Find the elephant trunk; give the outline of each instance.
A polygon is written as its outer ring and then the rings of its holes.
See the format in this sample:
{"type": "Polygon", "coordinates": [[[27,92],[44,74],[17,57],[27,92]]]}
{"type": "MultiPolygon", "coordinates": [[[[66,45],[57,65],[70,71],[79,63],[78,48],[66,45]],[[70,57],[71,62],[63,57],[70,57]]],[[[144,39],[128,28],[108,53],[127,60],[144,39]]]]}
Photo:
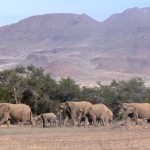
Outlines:
{"type": "Polygon", "coordinates": [[[56,114],[59,115],[59,125],[61,128],[62,121],[62,117],[63,109],[60,109],[60,112],[56,114]]]}
{"type": "Polygon", "coordinates": [[[61,108],[59,113],[56,113],[59,115],[63,113],[63,110],[61,108]]]}
{"type": "Polygon", "coordinates": [[[78,125],[80,128],[81,124],[81,116],[79,116],[78,119],[78,125]]]}
{"type": "Polygon", "coordinates": [[[80,112],[78,118],[78,124],[79,128],[81,126],[81,122],[82,116],[83,118],[82,112],[80,112]]]}

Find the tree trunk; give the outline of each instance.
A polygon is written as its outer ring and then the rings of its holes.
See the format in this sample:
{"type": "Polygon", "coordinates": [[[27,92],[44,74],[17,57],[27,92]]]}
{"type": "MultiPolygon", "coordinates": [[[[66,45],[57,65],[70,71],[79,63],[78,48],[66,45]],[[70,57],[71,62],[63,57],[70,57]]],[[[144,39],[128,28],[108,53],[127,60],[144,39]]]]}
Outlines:
{"type": "Polygon", "coordinates": [[[17,104],[18,103],[16,91],[16,88],[14,88],[14,95],[16,103],[17,104]]]}

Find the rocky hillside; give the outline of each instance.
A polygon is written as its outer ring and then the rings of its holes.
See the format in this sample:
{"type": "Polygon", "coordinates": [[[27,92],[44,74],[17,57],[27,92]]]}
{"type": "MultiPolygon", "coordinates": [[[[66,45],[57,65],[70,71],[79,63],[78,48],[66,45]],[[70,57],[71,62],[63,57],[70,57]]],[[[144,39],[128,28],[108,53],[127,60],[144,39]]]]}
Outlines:
{"type": "Polygon", "coordinates": [[[71,77],[80,83],[92,84],[98,81],[106,83],[111,81],[113,79],[119,80],[126,79],[136,76],[142,76],[147,82],[150,78],[149,76],[150,72],[150,20],[150,8],[134,8],[123,11],[125,12],[118,14],[114,14],[106,20],[102,22],[97,21],[84,14],[79,15],[75,14],[49,14],[37,16],[33,16],[20,21],[18,23],[6,26],[0,28],[0,69],[14,66],[18,64],[22,64],[24,65],[31,64],[45,68],[46,72],[48,72],[57,79],[69,76],[71,77]]]}

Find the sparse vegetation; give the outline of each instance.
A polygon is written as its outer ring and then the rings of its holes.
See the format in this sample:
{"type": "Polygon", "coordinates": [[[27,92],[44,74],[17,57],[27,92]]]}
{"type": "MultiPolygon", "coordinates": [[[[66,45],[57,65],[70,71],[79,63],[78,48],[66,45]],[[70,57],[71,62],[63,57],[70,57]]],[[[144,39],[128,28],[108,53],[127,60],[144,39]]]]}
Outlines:
{"type": "Polygon", "coordinates": [[[89,101],[93,103],[103,103],[113,110],[115,117],[117,117],[117,113],[119,109],[120,102],[150,102],[150,88],[144,86],[144,81],[140,78],[135,78],[125,81],[118,81],[114,80],[108,85],[103,85],[99,83],[94,87],[85,87],[81,88],[76,82],[69,77],[65,79],[63,78],[57,83],[49,74],[45,74],[43,69],[32,66],[22,67],[24,66],[19,66],[13,69],[6,70],[0,71],[0,102],[8,102],[12,103],[19,102],[27,104],[31,107],[34,114],[39,114],[47,112],[57,112],[58,109],[61,102],[70,101],[76,101],[85,100],[89,101]]]}

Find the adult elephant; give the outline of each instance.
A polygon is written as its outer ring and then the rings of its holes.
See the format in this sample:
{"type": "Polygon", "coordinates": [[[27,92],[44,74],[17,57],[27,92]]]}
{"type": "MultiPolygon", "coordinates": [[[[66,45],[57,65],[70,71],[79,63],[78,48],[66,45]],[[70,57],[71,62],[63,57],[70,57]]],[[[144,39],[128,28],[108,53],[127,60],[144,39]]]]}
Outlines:
{"type": "Polygon", "coordinates": [[[62,113],[65,113],[65,118],[63,122],[63,126],[66,127],[66,126],[69,121],[70,119],[71,121],[71,114],[70,110],[66,105],[66,103],[61,103],[60,108],[60,112],[57,114],[61,116],[60,117],[59,122],[61,127],[62,118],[61,120],[62,115],[61,117],[62,113]]]}
{"type": "Polygon", "coordinates": [[[43,124],[43,128],[46,127],[48,127],[48,121],[50,123],[50,127],[53,127],[53,123],[56,128],[57,124],[57,118],[55,114],[53,113],[44,113],[40,115],[33,118],[33,119],[35,122],[36,123],[38,122],[36,121],[42,120],[43,124]]]}
{"type": "Polygon", "coordinates": [[[20,126],[23,127],[24,124],[28,121],[30,121],[32,125],[33,126],[34,126],[34,122],[33,120],[31,108],[27,105],[23,104],[16,104],[4,103],[0,103],[0,114],[2,117],[1,122],[0,120],[0,125],[1,125],[6,122],[8,127],[10,126],[10,121],[8,120],[12,120],[11,119],[16,121],[19,122],[20,122],[20,126]]]}
{"type": "Polygon", "coordinates": [[[123,103],[119,113],[126,112],[124,113],[128,116],[125,122],[125,124],[127,124],[130,118],[130,116],[133,116],[133,118],[137,125],[138,123],[139,125],[139,119],[148,120],[150,119],[150,104],[148,103],[123,103]]]}
{"type": "Polygon", "coordinates": [[[113,122],[113,112],[109,109],[107,114],[105,118],[105,122],[110,124],[111,126],[113,122]]]}
{"type": "Polygon", "coordinates": [[[96,118],[100,123],[103,127],[105,125],[111,120],[112,122],[112,113],[108,108],[106,105],[102,104],[93,104],[92,107],[92,111],[91,109],[92,114],[94,114],[96,118]]]}
{"type": "MultiPolygon", "coordinates": [[[[84,101],[76,102],[72,101],[68,101],[64,103],[65,106],[67,111],[70,113],[70,117],[72,121],[73,125],[74,126],[75,126],[75,122],[76,116],[79,116],[78,121],[78,126],[80,126],[81,118],[84,117],[85,117],[86,120],[87,120],[87,116],[86,116],[87,114],[90,115],[90,116],[92,119],[95,126],[97,126],[96,122],[96,118],[95,117],[92,113],[92,104],[90,102],[84,101]]],[[[62,112],[62,109],[59,111],[62,112]]],[[[87,126],[87,124],[84,125],[87,126]]],[[[86,122],[88,121],[86,121],[84,121],[86,122]]]]}

